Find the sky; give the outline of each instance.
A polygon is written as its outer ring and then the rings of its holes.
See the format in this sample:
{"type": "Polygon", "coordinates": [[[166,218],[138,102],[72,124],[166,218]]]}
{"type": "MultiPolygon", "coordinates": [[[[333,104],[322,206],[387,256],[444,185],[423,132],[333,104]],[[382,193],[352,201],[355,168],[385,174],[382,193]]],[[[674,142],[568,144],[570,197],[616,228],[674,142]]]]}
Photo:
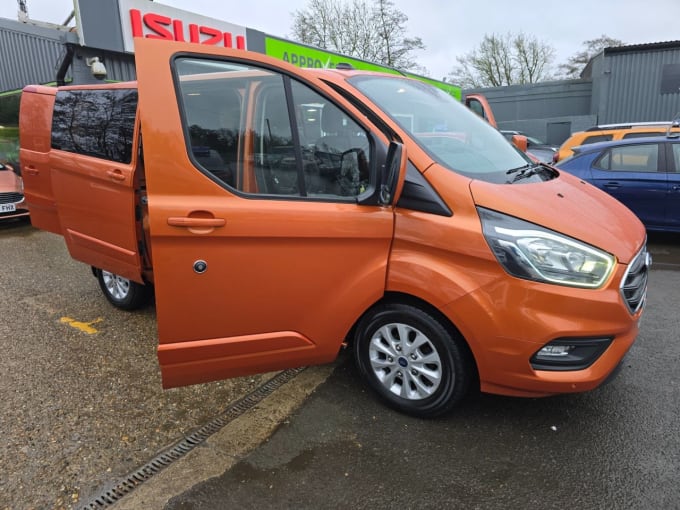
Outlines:
{"type": "MultiPolygon", "coordinates": [[[[479,45],[485,34],[524,33],[552,46],[556,52],[555,65],[566,62],[569,57],[583,49],[583,41],[597,38],[604,34],[628,44],[637,44],[680,40],[680,0],[573,0],[567,1],[515,0],[510,2],[501,0],[476,0],[464,2],[452,0],[393,0],[394,6],[408,17],[406,24],[407,36],[420,36],[427,49],[415,53],[418,62],[427,69],[427,75],[440,80],[449,74],[456,64],[456,57],[465,55],[479,45]]],[[[258,0],[242,1],[196,0],[160,0],[159,3],[256,29],[269,34],[285,38],[290,36],[294,11],[305,9],[308,0],[258,0]]],[[[31,19],[62,24],[73,8],[73,0],[25,0],[31,19]]],[[[17,5],[16,0],[0,0],[0,17],[16,19],[17,5]]]]}

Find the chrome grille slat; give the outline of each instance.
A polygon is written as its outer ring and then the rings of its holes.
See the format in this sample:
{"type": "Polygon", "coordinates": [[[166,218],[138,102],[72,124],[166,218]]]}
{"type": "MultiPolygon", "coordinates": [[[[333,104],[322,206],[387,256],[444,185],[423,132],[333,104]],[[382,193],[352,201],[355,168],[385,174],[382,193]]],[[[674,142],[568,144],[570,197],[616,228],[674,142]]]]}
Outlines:
{"type": "Polygon", "coordinates": [[[0,194],[0,203],[16,203],[21,202],[24,198],[23,194],[16,192],[5,192],[0,194]]]}
{"type": "Polygon", "coordinates": [[[636,314],[645,304],[649,267],[651,260],[645,246],[640,251],[633,259],[625,273],[620,288],[621,294],[631,314],[636,314]]]}
{"type": "Polygon", "coordinates": [[[629,303],[639,303],[643,298],[645,293],[645,289],[641,288],[625,293],[626,297],[626,298],[629,303]]]}

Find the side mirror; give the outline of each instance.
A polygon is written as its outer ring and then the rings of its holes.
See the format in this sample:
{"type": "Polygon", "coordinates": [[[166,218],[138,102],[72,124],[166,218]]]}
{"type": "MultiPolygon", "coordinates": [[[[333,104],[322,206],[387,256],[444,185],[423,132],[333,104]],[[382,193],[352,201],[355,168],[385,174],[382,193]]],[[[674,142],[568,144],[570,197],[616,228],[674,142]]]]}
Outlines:
{"type": "Polygon", "coordinates": [[[525,152],[527,151],[528,145],[528,141],[527,137],[523,135],[518,135],[516,134],[512,136],[511,143],[517,147],[520,151],[525,152]]]}

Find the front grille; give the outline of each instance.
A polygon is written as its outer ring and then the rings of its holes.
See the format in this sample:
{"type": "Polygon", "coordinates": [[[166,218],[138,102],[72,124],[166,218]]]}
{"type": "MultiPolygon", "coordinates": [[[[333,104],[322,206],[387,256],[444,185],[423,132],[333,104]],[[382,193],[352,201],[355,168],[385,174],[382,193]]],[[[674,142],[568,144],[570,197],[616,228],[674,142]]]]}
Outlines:
{"type": "Polygon", "coordinates": [[[651,264],[651,257],[644,246],[630,264],[624,276],[621,286],[621,293],[631,313],[635,315],[644,305],[646,296],[649,268],[651,264]]]}
{"type": "Polygon", "coordinates": [[[16,203],[21,202],[24,198],[23,194],[18,192],[7,192],[3,193],[0,193],[0,203],[16,203]]]}

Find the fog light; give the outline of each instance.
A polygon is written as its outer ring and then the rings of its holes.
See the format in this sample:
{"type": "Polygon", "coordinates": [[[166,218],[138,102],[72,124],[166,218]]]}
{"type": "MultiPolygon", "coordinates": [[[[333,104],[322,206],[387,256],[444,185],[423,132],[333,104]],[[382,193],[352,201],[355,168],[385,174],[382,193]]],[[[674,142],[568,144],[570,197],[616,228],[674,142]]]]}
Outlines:
{"type": "Polygon", "coordinates": [[[607,337],[605,338],[567,338],[557,339],[547,344],[534,354],[530,360],[531,366],[536,370],[565,371],[570,370],[581,370],[587,368],[598,359],[611,343],[614,337],[607,337]]]}
{"type": "Polygon", "coordinates": [[[538,357],[541,358],[549,359],[549,357],[556,357],[567,356],[572,349],[575,347],[571,345],[547,345],[540,350],[537,354],[538,357]]]}

